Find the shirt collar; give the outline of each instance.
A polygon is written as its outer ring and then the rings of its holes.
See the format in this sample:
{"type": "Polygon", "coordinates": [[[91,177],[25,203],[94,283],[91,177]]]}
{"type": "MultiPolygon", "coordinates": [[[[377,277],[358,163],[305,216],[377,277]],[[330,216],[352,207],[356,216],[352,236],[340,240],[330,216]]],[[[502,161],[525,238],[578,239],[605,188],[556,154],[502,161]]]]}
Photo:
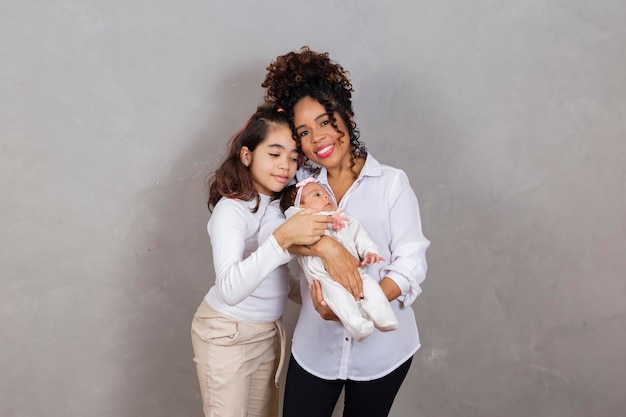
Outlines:
{"type": "MultiPolygon", "coordinates": [[[[382,165],[369,153],[368,153],[363,167],[356,181],[361,181],[363,177],[368,176],[382,176],[382,165]]],[[[321,170],[317,178],[320,183],[328,184],[327,175],[327,169],[321,166],[321,170]]]]}

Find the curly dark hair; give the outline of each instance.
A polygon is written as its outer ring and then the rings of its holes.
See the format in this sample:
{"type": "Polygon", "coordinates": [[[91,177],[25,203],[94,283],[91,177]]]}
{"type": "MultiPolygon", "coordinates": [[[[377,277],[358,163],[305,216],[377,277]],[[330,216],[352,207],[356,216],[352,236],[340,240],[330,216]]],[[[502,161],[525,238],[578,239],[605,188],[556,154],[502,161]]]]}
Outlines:
{"type": "Polygon", "coordinates": [[[274,103],[285,110],[289,118],[294,138],[299,148],[301,144],[293,125],[294,107],[302,98],[310,97],[316,100],[324,107],[331,118],[331,124],[337,132],[345,134],[338,129],[334,115],[337,112],[348,128],[352,155],[352,167],[356,158],[364,157],[367,153],[366,147],[360,140],[360,133],[355,122],[351,119],[354,115],[351,98],[354,90],[347,71],[339,64],[331,60],[328,53],[321,53],[313,51],[307,46],[303,46],[299,51],[293,51],[277,57],[267,68],[267,75],[262,85],[266,90],[264,100],[269,103],[274,103]]]}

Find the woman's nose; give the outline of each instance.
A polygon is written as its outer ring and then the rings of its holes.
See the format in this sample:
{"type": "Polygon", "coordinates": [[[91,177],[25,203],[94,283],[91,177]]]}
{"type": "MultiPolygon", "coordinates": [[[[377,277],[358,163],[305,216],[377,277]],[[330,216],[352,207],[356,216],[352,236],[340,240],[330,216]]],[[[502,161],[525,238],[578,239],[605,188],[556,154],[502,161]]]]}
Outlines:
{"type": "Polygon", "coordinates": [[[323,129],[318,129],[313,132],[313,137],[314,141],[318,141],[324,137],[325,136],[324,131],[323,129]]]}

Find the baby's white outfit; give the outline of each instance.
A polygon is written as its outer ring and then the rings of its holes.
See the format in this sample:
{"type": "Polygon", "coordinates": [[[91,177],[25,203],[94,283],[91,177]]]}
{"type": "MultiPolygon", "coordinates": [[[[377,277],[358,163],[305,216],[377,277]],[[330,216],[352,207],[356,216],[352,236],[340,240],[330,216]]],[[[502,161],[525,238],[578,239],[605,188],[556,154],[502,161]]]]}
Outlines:
{"type": "MultiPolygon", "coordinates": [[[[359,271],[363,281],[363,299],[357,302],[351,293],[346,290],[343,286],[332,279],[325,269],[321,258],[316,256],[298,255],[298,261],[310,285],[314,279],[320,281],[324,300],[339,319],[353,338],[358,341],[362,340],[373,332],[375,327],[382,332],[398,329],[398,321],[388,301],[377,280],[367,274],[365,267],[360,267],[359,271]]],[[[367,253],[379,254],[378,249],[365,230],[356,219],[351,218],[342,212],[341,217],[345,219],[343,228],[336,231],[329,226],[325,234],[339,241],[351,254],[360,259],[364,258],[367,253]]],[[[293,206],[285,211],[285,217],[289,218],[303,209],[293,206]]],[[[337,211],[316,213],[322,215],[334,215],[337,211]]]]}

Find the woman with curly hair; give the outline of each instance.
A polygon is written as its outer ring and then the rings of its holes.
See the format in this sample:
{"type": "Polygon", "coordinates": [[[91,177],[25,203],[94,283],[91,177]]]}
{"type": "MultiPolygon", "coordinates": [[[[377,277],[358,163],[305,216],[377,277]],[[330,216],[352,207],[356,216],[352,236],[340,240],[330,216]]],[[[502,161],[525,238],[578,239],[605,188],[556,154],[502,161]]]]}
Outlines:
{"type": "MultiPolygon", "coordinates": [[[[379,163],[365,148],[353,119],[352,98],[353,88],[347,72],[326,53],[320,53],[304,48],[279,56],[270,65],[263,85],[266,89],[265,100],[283,108],[289,118],[297,146],[306,157],[308,169],[298,171],[298,180],[312,174],[329,190],[339,207],[360,221],[380,250],[379,255],[387,261],[368,265],[367,273],[376,279],[387,297],[399,322],[398,330],[388,332],[376,331],[361,342],[354,341],[324,302],[319,281],[309,287],[303,274],[301,278],[302,308],[295,328],[286,384],[283,417],[331,416],[342,390],[346,389],[343,416],[387,416],[397,393],[408,372],[412,358],[420,344],[414,313],[410,306],[420,293],[420,284],[425,278],[427,266],[425,252],[430,243],[422,233],[418,202],[404,171],[379,163]]],[[[328,237],[323,238],[313,245],[289,247],[291,253],[322,257],[325,267],[331,276],[359,299],[361,290],[357,259],[347,253],[339,243],[328,237]]],[[[261,239],[280,223],[282,214],[278,206],[271,206],[263,220],[260,235],[261,239]]]]}

